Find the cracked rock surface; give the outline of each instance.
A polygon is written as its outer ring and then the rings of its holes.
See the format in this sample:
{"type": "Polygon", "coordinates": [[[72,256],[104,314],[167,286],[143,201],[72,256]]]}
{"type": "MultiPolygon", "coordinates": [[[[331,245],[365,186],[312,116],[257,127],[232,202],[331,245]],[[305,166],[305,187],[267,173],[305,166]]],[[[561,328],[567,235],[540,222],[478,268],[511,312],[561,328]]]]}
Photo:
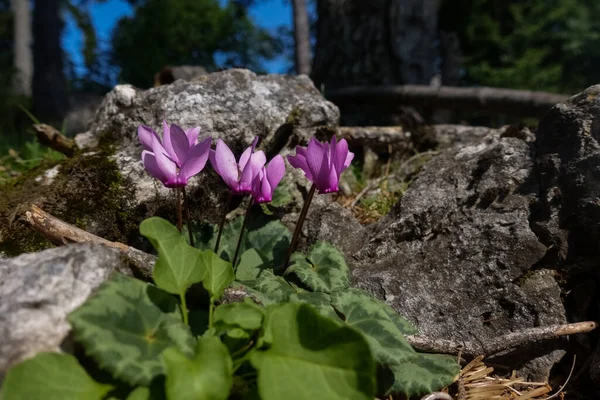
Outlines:
{"type": "Polygon", "coordinates": [[[67,315],[81,305],[115,271],[127,273],[127,268],[117,252],[102,245],[80,244],[72,244],[36,253],[24,254],[18,257],[0,260],[0,379],[10,366],[29,358],[40,352],[51,352],[65,349],[67,338],[71,328],[66,319],[67,315]]]}

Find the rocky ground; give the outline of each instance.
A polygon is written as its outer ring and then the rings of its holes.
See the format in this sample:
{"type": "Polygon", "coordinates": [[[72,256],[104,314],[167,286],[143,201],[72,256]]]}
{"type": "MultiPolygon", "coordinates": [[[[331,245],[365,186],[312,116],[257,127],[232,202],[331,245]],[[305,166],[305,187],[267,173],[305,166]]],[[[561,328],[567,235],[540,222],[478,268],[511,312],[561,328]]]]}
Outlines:
{"type": "MultiPolygon", "coordinates": [[[[382,156],[378,166],[386,166],[384,153],[393,147],[395,157],[384,170],[405,185],[392,197],[394,204],[386,215],[365,221],[350,205],[357,193],[350,169],[341,196],[321,196],[313,204],[301,244],[306,247],[318,239],[333,242],[345,255],[353,271],[354,284],[375,294],[411,321],[426,337],[485,343],[501,335],[535,327],[598,319],[600,234],[600,86],[594,86],[551,109],[536,128],[512,127],[497,129],[444,126],[405,135],[379,146],[359,138],[352,143],[357,165],[368,165],[371,156],[382,156]],[[416,152],[428,152],[415,169],[403,163],[416,152]]],[[[64,316],[83,302],[115,268],[129,273],[130,266],[108,249],[84,243],[40,251],[51,246],[45,238],[33,232],[22,216],[29,204],[35,204],[56,217],[106,239],[148,250],[148,244],[140,239],[136,226],[147,216],[175,216],[169,192],[143,171],[136,127],[142,123],[159,129],[163,118],[186,127],[201,126],[201,136],[222,137],[237,153],[257,135],[268,157],[278,153],[287,154],[314,135],[325,138],[338,131],[339,110],[323,98],[307,77],[259,76],[245,70],[229,70],[142,91],[126,85],[118,86],[106,96],[88,131],[76,137],[80,152],[58,165],[40,167],[0,190],[0,250],[6,258],[0,261],[0,331],[4,339],[0,345],[0,374],[14,363],[37,352],[68,347],[68,326],[64,316]],[[52,332],[39,341],[39,332],[52,332]]],[[[576,353],[576,374],[567,398],[595,398],[600,388],[600,348],[596,332],[521,346],[493,356],[490,362],[513,369],[530,381],[547,381],[558,388],[576,353]]],[[[193,218],[217,222],[227,194],[217,175],[208,171],[191,184],[193,218]]],[[[294,170],[285,180],[294,201],[277,212],[291,225],[308,188],[302,174],[294,170]]]]}

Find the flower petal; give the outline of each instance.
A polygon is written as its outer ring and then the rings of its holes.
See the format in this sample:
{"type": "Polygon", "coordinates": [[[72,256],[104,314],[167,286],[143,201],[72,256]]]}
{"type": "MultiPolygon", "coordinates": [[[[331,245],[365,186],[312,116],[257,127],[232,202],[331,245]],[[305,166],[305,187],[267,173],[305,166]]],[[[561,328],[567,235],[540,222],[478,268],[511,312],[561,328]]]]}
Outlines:
{"type": "Polygon", "coordinates": [[[271,186],[267,178],[267,174],[265,172],[261,178],[258,174],[254,181],[258,183],[258,187],[253,187],[253,197],[257,203],[262,203],[271,202],[273,194],[274,187],[271,186]]]}
{"type": "Polygon", "coordinates": [[[177,167],[174,161],[168,158],[164,148],[156,141],[153,144],[153,151],[158,169],[164,174],[166,180],[162,180],[163,184],[168,187],[174,187],[177,183],[177,167]]]}
{"type": "Polygon", "coordinates": [[[152,143],[155,139],[160,142],[160,139],[157,133],[153,129],[149,127],[141,124],[138,128],[138,138],[144,150],[152,151],[152,143]]]}
{"type": "Polygon", "coordinates": [[[351,163],[354,157],[354,153],[350,152],[349,151],[344,162],[342,171],[340,171],[340,173],[348,167],[351,163]]]}
{"type": "MultiPolygon", "coordinates": [[[[335,150],[334,154],[332,149],[333,164],[338,174],[340,174],[348,166],[344,166],[349,152],[348,147],[347,141],[345,139],[341,139],[335,146],[335,150]]],[[[333,142],[331,147],[334,147],[333,142]]]]}
{"type": "Polygon", "coordinates": [[[239,176],[238,167],[234,155],[226,144],[219,138],[217,141],[216,149],[210,152],[209,157],[215,170],[232,190],[237,191],[238,187],[238,180],[239,176]]]}
{"type": "Polygon", "coordinates": [[[275,189],[283,177],[285,173],[285,163],[281,155],[277,155],[269,162],[265,169],[266,177],[269,183],[273,190],[275,189]]]}
{"type": "Polygon", "coordinates": [[[239,182],[239,193],[250,193],[252,188],[252,183],[256,175],[260,172],[261,168],[265,165],[266,161],[266,157],[263,151],[259,151],[252,154],[249,160],[242,171],[241,176],[239,182]]]}
{"type": "Polygon", "coordinates": [[[287,156],[288,161],[292,167],[302,169],[305,175],[312,183],[313,177],[308,166],[306,155],[306,151],[307,151],[306,147],[296,146],[296,156],[287,156]]]}
{"type": "MultiPolygon", "coordinates": [[[[328,158],[326,154],[326,150],[322,144],[313,138],[309,143],[307,147],[306,156],[307,164],[312,176],[317,180],[321,173],[321,168],[328,166],[329,162],[328,158]]],[[[315,181],[312,182],[316,183],[315,181]]]]}
{"type": "Polygon", "coordinates": [[[200,133],[201,129],[200,127],[194,127],[196,128],[191,128],[186,130],[185,133],[188,139],[190,148],[196,144],[200,133]]]}
{"type": "Polygon", "coordinates": [[[167,152],[171,159],[175,161],[179,168],[185,163],[185,161],[190,148],[188,138],[182,128],[175,124],[172,124],[168,133],[165,133],[164,142],[164,146],[167,152]]]}
{"type": "Polygon", "coordinates": [[[334,192],[338,190],[337,185],[337,175],[334,168],[330,165],[330,161],[328,157],[323,157],[322,160],[321,166],[318,170],[318,174],[316,180],[313,182],[320,193],[327,193],[334,192]]]}
{"type": "Polygon", "coordinates": [[[244,151],[240,157],[239,162],[239,166],[240,170],[244,170],[245,167],[251,155],[254,151],[258,142],[259,138],[257,135],[253,141],[251,145],[244,151]]]}
{"type": "Polygon", "coordinates": [[[191,147],[184,164],[179,172],[180,177],[180,181],[184,181],[187,185],[187,180],[200,172],[204,168],[209,156],[209,152],[212,141],[210,137],[191,147]]]}
{"type": "Polygon", "coordinates": [[[159,180],[164,184],[168,179],[166,175],[163,172],[158,166],[154,153],[149,151],[145,150],[142,153],[142,161],[146,171],[153,177],[159,180]]]}

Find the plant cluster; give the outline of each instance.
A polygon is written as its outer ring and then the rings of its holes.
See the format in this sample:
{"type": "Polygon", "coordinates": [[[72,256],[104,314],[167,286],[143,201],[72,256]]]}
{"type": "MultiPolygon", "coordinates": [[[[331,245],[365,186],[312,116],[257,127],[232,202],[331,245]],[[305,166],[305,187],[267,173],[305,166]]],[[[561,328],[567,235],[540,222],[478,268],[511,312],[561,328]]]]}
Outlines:
{"type": "MultiPolygon", "coordinates": [[[[306,255],[293,250],[313,193],[336,192],[340,175],[353,159],[345,141],[333,138],[329,144],[312,140],[307,147],[297,147],[297,154],[288,158],[291,165],[302,169],[313,184],[293,236],[281,222],[264,215],[249,222],[249,212],[242,218],[192,232],[188,223],[189,238],[164,219],[154,217],[141,222],[140,233],[151,241],[158,255],[153,274],[153,284],[117,274],[68,317],[75,339],[84,351],[78,358],[67,354],[42,353],[17,365],[8,372],[0,396],[0,400],[27,399],[211,399],[372,399],[377,395],[400,393],[411,396],[440,389],[453,382],[460,368],[452,357],[416,352],[403,337],[417,330],[387,305],[359,289],[350,287],[350,272],[342,254],[329,244],[317,241],[306,255]],[[233,294],[244,293],[244,301],[231,301],[233,294]]],[[[251,204],[269,202],[286,168],[280,155],[267,163],[263,153],[255,150],[257,140],[237,160],[222,140],[212,151],[209,140],[198,142],[198,129],[186,130],[167,124],[162,139],[148,127],[140,127],[139,135],[144,151],[142,158],[148,172],[176,191],[185,187],[190,176],[201,171],[208,159],[234,194],[252,194],[251,204]]]]}

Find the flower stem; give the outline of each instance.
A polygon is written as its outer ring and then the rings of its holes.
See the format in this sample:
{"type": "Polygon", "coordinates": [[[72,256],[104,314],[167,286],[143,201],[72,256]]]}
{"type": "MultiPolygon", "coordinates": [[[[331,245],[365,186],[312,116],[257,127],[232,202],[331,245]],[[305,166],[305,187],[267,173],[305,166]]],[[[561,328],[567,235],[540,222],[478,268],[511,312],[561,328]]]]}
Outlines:
{"type": "Polygon", "coordinates": [[[176,188],[177,198],[178,221],[177,224],[179,225],[177,225],[179,232],[182,232],[182,216],[181,197],[181,192],[180,188],[176,188]]]}
{"type": "Polygon", "coordinates": [[[242,242],[243,237],[246,226],[249,219],[251,208],[253,204],[253,199],[251,196],[248,206],[243,222],[239,236],[238,242],[237,244],[235,253],[232,264],[235,271],[236,260],[237,261],[242,242]]]}
{"type": "Polygon", "coordinates": [[[189,322],[188,317],[188,312],[186,300],[185,295],[185,293],[181,294],[180,293],[181,305],[183,319],[183,321],[187,326],[189,322]]]}
{"type": "Polygon", "coordinates": [[[228,192],[228,198],[226,203],[226,207],[224,211],[219,225],[219,229],[214,251],[217,255],[218,254],[219,246],[226,217],[230,207],[232,199],[232,192],[228,192]]]}
{"type": "Polygon", "coordinates": [[[185,187],[182,187],[182,190],[184,206],[185,217],[187,221],[188,232],[189,236],[189,241],[191,246],[194,247],[194,243],[192,231],[192,224],[190,216],[189,205],[189,201],[186,192],[185,187]]]}
{"type": "Polygon", "coordinates": [[[209,305],[209,317],[208,315],[209,321],[208,320],[209,325],[208,328],[210,333],[213,327],[213,323],[214,305],[214,300],[211,296],[210,300],[209,305]]]}
{"type": "Polygon", "coordinates": [[[302,227],[307,215],[309,207],[315,192],[316,188],[314,184],[311,187],[302,209],[294,231],[291,243],[290,244],[286,258],[283,269],[285,271],[289,265],[290,260],[291,256],[295,250],[296,245],[299,238],[302,227]]]}

